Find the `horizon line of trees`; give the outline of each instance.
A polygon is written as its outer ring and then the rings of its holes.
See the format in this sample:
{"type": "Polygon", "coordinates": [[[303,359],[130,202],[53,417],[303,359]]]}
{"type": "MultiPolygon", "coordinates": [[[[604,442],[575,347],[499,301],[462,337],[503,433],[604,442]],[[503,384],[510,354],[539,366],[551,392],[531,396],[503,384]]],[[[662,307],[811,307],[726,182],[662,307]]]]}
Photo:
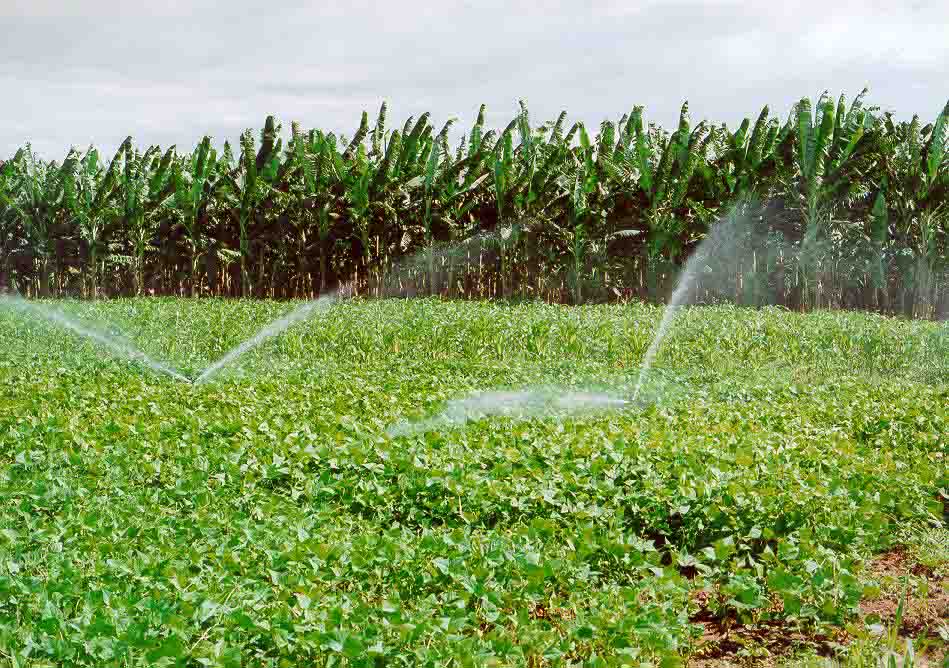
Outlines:
{"type": "Polygon", "coordinates": [[[524,102],[505,129],[486,130],[482,105],[476,122],[454,147],[449,137],[452,119],[436,130],[427,113],[389,129],[384,102],[373,125],[365,111],[352,138],[294,124],[285,144],[277,121],[269,116],[259,134],[248,130],[218,153],[208,136],[189,152],[155,146],[142,149],[129,137],[107,163],[94,147],[71,150],[62,162],[40,160],[28,145],[0,164],[0,290],[13,290],[30,297],[159,295],[312,298],[351,281],[357,294],[434,294],[470,298],[531,298],[573,303],[631,298],[664,302],[686,259],[720,218],[753,200],[764,204],[749,251],[731,258],[728,298],[747,304],[777,303],[792,308],[859,308],[914,317],[941,318],[949,316],[949,101],[931,122],[894,120],[892,115],[864,105],[865,90],[854,99],[802,98],[785,120],[774,117],[766,107],[733,129],[703,121],[693,126],[685,102],[678,126],[670,131],[648,122],[638,105],[617,121],[603,120],[594,136],[581,122],[568,126],[566,111],[553,121],[533,125],[524,102]]]}

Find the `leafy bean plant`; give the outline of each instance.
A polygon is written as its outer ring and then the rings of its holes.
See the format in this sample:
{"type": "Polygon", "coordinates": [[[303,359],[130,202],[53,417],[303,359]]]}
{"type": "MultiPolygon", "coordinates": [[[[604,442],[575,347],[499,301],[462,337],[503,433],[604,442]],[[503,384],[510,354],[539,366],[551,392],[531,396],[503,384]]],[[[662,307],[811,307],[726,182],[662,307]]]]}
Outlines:
{"type": "MultiPolygon", "coordinates": [[[[548,666],[677,665],[697,649],[702,620],[742,623],[775,620],[807,630],[849,622],[865,590],[861,566],[910,525],[946,532],[949,341],[938,323],[901,321],[863,314],[707,307],[684,310],[659,354],[647,405],[573,416],[486,417],[393,438],[388,425],[437,413],[446,401],[479,390],[503,387],[630,388],[662,310],[647,306],[566,307],[413,300],[363,302],[354,299],[293,328],[252,353],[218,381],[197,387],[164,379],[20,312],[0,310],[0,666],[339,666],[548,666]]],[[[289,307],[274,301],[128,300],[56,303],[77,318],[109,325],[151,354],[193,374],[289,307]]]]}

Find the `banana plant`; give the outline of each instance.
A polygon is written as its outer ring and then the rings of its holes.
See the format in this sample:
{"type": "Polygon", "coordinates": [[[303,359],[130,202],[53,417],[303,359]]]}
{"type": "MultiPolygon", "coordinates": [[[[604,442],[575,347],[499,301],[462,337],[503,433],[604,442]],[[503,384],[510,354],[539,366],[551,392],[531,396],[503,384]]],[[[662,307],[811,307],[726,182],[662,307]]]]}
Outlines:
{"type": "Polygon", "coordinates": [[[586,223],[589,216],[588,198],[589,192],[589,181],[584,178],[583,170],[579,169],[576,174],[572,184],[564,179],[561,183],[569,189],[569,197],[568,218],[565,224],[551,223],[566,243],[571,264],[569,276],[569,280],[573,294],[574,303],[578,304],[582,303],[582,292],[583,274],[586,261],[587,250],[590,240],[589,230],[586,223]]]}
{"type": "Polygon", "coordinates": [[[105,234],[109,224],[120,215],[113,196],[118,186],[118,172],[124,148],[120,148],[106,169],[100,164],[99,153],[91,147],[83,157],[72,151],[64,164],[65,190],[65,204],[72,223],[78,226],[79,232],[88,249],[88,285],[87,294],[94,299],[99,295],[99,274],[103,251],[107,249],[105,245],[105,234]]]}
{"type": "Polygon", "coordinates": [[[628,150],[622,151],[619,157],[627,168],[638,199],[645,205],[643,213],[648,226],[650,252],[654,255],[666,254],[673,259],[681,252],[680,235],[684,221],[674,214],[684,205],[692,177],[698,165],[707,158],[708,147],[715,135],[703,121],[691,131],[687,101],[681,108],[678,129],[670,135],[652,127],[644,129],[642,107],[635,107],[627,124],[631,126],[632,139],[628,150]]]}
{"type": "Polygon", "coordinates": [[[236,214],[238,226],[238,249],[240,261],[241,296],[248,297],[253,294],[255,287],[251,266],[251,228],[257,220],[261,207],[270,195],[273,184],[279,176],[280,160],[279,156],[283,142],[278,138],[279,128],[273,117],[269,116],[261,133],[261,147],[255,151],[256,144],[252,130],[246,130],[241,137],[241,149],[237,167],[222,177],[217,192],[228,204],[228,208],[236,214]]]}
{"type": "Polygon", "coordinates": [[[911,253],[916,261],[906,262],[903,254],[900,264],[901,273],[912,281],[911,294],[905,289],[901,294],[902,309],[906,315],[932,315],[933,296],[929,294],[935,277],[946,270],[949,231],[949,147],[946,140],[949,135],[949,101],[934,122],[922,127],[917,116],[907,123],[894,124],[891,115],[886,115],[887,140],[882,154],[883,158],[885,200],[894,238],[898,245],[911,253]]]}
{"type": "Polygon", "coordinates": [[[869,236],[873,251],[873,256],[871,260],[871,277],[872,285],[877,294],[877,303],[884,306],[886,302],[885,292],[887,280],[886,251],[890,239],[888,214],[886,199],[886,183],[883,184],[876,197],[871,212],[871,228],[869,236]]]}
{"type": "Polygon", "coordinates": [[[43,297],[50,297],[53,272],[53,264],[56,253],[56,230],[57,218],[64,207],[65,185],[62,167],[55,162],[43,162],[33,152],[29,143],[24,150],[18,152],[12,163],[12,167],[5,166],[5,172],[12,175],[6,181],[16,183],[4,197],[4,203],[12,210],[24,232],[34,256],[39,285],[39,294],[43,297]]]}
{"type": "MultiPolygon", "coordinates": [[[[571,138],[563,139],[562,130],[566,117],[566,112],[562,112],[553,124],[532,128],[526,103],[520,101],[520,112],[515,119],[519,142],[515,150],[515,172],[512,178],[513,185],[506,204],[513,220],[512,228],[515,253],[520,242],[524,266],[528,268],[543,260],[539,242],[552,219],[564,216],[562,199],[558,199],[561,189],[557,179],[562,175],[565,164],[571,163],[571,138]]],[[[574,133],[583,126],[579,123],[574,126],[574,133]]],[[[588,145],[581,149],[586,156],[588,145]]],[[[597,177],[590,171],[591,178],[597,177]]]]}
{"type": "MultiPolygon", "coordinates": [[[[126,144],[114,166],[114,194],[99,196],[107,172],[86,154],[71,153],[63,166],[21,154],[0,167],[0,242],[4,274],[33,281],[26,289],[49,294],[53,284],[66,288],[77,268],[87,295],[101,290],[103,259],[133,266],[133,291],[144,291],[146,263],[154,268],[156,291],[220,291],[219,264],[240,263],[240,277],[227,289],[246,294],[286,295],[322,291],[333,272],[370,274],[397,258],[445,241],[455,243],[489,230],[500,247],[499,294],[533,283],[522,267],[537,267],[538,289],[544,275],[569,275],[572,299],[590,298],[585,281],[607,271],[658,298],[661,282],[672,278],[687,247],[697,242],[718,217],[720,208],[753,196],[777,202],[790,213],[779,229],[806,248],[780,257],[780,278],[771,273],[771,255],[751,277],[742,266],[745,286],[765,267],[762,277],[789,287],[792,295],[809,295],[810,285],[827,285],[828,304],[856,294],[840,281],[852,274],[881,293],[865,292],[866,301],[894,303],[889,288],[906,279],[899,297],[906,314],[934,313],[931,302],[949,293],[940,287],[946,267],[945,111],[932,124],[896,123],[862,107],[862,94],[850,104],[822,96],[815,105],[803,100],[782,125],[765,110],[733,130],[690,123],[686,104],[672,133],[645,123],[641,106],[602,124],[594,138],[580,122],[567,128],[565,114],[534,128],[524,102],[507,127],[487,131],[483,105],[472,128],[453,152],[448,145],[449,121],[438,131],[426,113],[388,132],[386,105],[382,105],[373,127],[364,113],[351,140],[294,126],[292,144],[282,152],[277,121],[269,117],[260,136],[245,132],[236,160],[228,145],[217,161],[207,139],[181,159],[152,147],[142,155],[126,144]],[[168,249],[181,230],[187,278],[178,280],[176,252],[150,258],[155,244],[168,249]]],[[[456,257],[448,254],[451,288],[456,257]]]]}
{"type": "Polygon", "coordinates": [[[313,226],[312,193],[315,188],[314,166],[312,158],[309,154],[306,137],[302,131],[298,122],[291,122],[291,140],[288,147],[280,178],[280,186],[273,191],[274,205],[284,213],[281,217],[289,226],[288,233],[280,236],[286,240],[287,235],[292,244],[296,258],[295,276],[297,283],[296,293],[306,292],[306,260],[311,230],[313,226]]]}
{"type": "Polygon", "coordinates": [[[367,115],[363,115],[360,127],[342,155],[335,149],[335,137],[331,145],[324,149],[323,167],[325,176],[331,178],[334,197],[341,205],[341,211],[328,213],[329,218],[338,220],[343,218],[352,231],[353,246],[362,249],[357,262],[362,267],[365,277],[378,279],[390,245],[389,239],[398,236],[399,222],[397,208],[402,206],[406,191],[418,186],[424,179],[423,175],[432,142],[432,129],[428,122],[429,114],[423,114],[416,122],[409,118],[401,131],[396,130],[385,142],[385,106],[383,104],[370,138],[371,148],[367,151],[364,139],[369,135],[367,115]],[[377,254],[373,260],[374,245],[377,254]]]}
{"type": "MultiPolygon", "coordinates": [[[[429,294],[435,294],[435,280],[433,244],[434,240],[433,225],[433,204],[434,206],[436,180],[440,164],[441,151],[439,146],[433,145],[429,150],[422,186],[422,200],[423,204],[422,223],[425,245],[428,262],[428,284],[429,294]]],[[[446,141],[440,133],[434,142],[438,144],[440,139],[446,141]]]]}
{"type": "Polygon", "coordinates": [[[190,254],[189,273],[189,287],[192,298],[200,292],[199,267],[201,258],[207,249],[206,239],[203,226],[206,215],[206,209],[212,196],[214,185],[212,178],[216,171],[217,152],[211,145],[211,137],[205,136],[199,145],[196,152],[184,160],[176,160],[173,166],[174,206],[183,224],[190,254]]]}
{"type": "Polygon", "coordinates": [[[491,146],[490,133],[481,140],[480,150],[491,150],[491,155],[487,163],[493,177],[494,213],[496,220],[495,233],[491,242],[499,248],[501,267],[500,275],[502,296],[507,297],[512,293],[514,274],[514,259],[522,240],[530,229],[538,227],[534,207],[538,199],[534,186],[537,170],[538,149],[533,130],[530,125],[526,105],[521,101],[519,114],[502,130],[496,143],[491,146]],[[514,146],[514,132],[519,134],[519,144],[514,146]]]}
{"type": "Polygon", "coordinates": [[[372,265],[372,246],[371,191],[373,176],[370,163],[367,157],[364,146],[360,145],[355,154],[354,160],[347,166],[334,149],[331,152],[332,166],[341,179],[344,190],[343,196],[346,206],[345,210],[348,221],[355,233],[355,239],[361,247],[361,265],[368,280],[372,265]]]}
{"type": "Polygon", "coordinates": [[[385,128],[387,115],[387,103],[383,101],[380,108],[375,125],[372,131],[371,143],[372,145],[372,152],[371,157],[376,160],[380,159],[384,156],[385,150],[384,144],[386,137],[386,132],[385,128]]]}
{"type": "MultiPolygon", "coordinates": [[[[549,198],[552,204],[562,205],[562,215],[550,217],[545,223],[556,233],[558,246],[565,247],[568,259],[568,280],[574,302],[581,303],[583,299],[583,286],[586,279],[592,249],[604,247],[610,234],[605,225],[606,211],[603,204],[607,194],[607,182],[616,176],[616,167],[612,160],[616,143],[615,128],[610,122],[602,124],[595,141],[591,141],[584,124],[575,125],[579,140],[579,148],[570,154],[570,161],[563,173],[557,179],[559,193],[549,198]]],[[[592,268],[594,275],[598,272],[605,273],[605,267],[596,262],[592,268]]],[[[558,134],[559,120],[554,129],[554,135],[558,134]]]]}
{"type": "Polygon", "coordinates": [[[11,200],[16,189],[14,165],[21,159],[22,149],[13,159],[0,163],[0,292],[11,286],[15,287],[14,279],[12,275],[12,259],[22,237],[19,233],[18,217],[11,200]]]}
{"type": "MultiPolygon", "coordinates": [[[[398,242],[399,250],[404,253],[413,246],[413,239],[421,239],[424,250],[425,268],[419,273],[427,273],[430,292],[435,293],[435,262],[438,257],[447,264],[448,293],[453,295],[455,288],[454,277],[457,256],[464,252],[463,239],[476,229],[469,213],[478,204],[477,193],[480,186],[488,177],[482,166],[487,156],[482,150],[481,132],[484,120],[484,104],[469,140],[460,143],[453,157],[448,144],[448,131],[456,119],[449,119],[435,137],[422,146],[418,156],[426,157],[423,172],[402,183],[389,180],[392,199],[383,203],[387,211],[397,215],[395,210],[399,205],[411,207],[412,217],[419,220],[419,224],[401,223],[402,234],[398,242]],[[447,238],[447,250],[436,250],[436,239],[447,238]],[[473,153],[466,154],[466,144],[473,153]]],[[[393,137],[398,140],[398,132],[393,137]]]]}
{"type": "Polygon", "coordinates": [[[250,296],[252,289],[251,277],[249,265],[250,257],[250,227],[253,222],[257,207],[265,197],[265,190],[262,183],[258,181],[258,169],[252,134],[248,129],[241,138],[241,179],[232,183],[235,193],[239,193],[239,211],[238,215],[241,286],[241,296],[246,297],[250,296]]]}
{"type": "Polygon", "coordinates": [[[359,147],[363,146],[363,142],[369,133],[368,118],[368,114],[364,111],[362,114],[360,125],[349,144],[343,153],[342,159],[347,162],[352,160],[359,147]]]}
{"type": "Polygon", "coordinates": [[[175,146],[171,147],[162,155],[158,146],[152,146],[142,154],[133,146],[131,136],[125,140],[120,150],[123,162],[117,172],[119,205],[133,252],[133,282],[135,295],[142,295],[145,290],[145,258],[157,232],[161,216],[167,209],[174,192],[171,166],[175,158],[175,146]]]}
{"type": "MultiPolygon", "coordinates": [[[[471,215],[472,210],[480,203],[478,195],[481,184],[490,176],[485,172],[470,182],[467,174],[458,178],[452,178],[446,173],[440,186],[440,194],[441,210],[438,218],[447,231],[449,247],[455,250],[464,239],[469,238],[477,229],[477,223],[471,215]]],[[[448,294],[452,297],[455,293],[455,272],[456,266],[454,252],[448,252],[448,294]]]]}
{"type": "Polygon", "coordinates": [[[776,167],[775,149],[778,142],[780,129],[778,121],[770,116],[769,106],[765,106],[761,111],[749,136],[750,119],[745,118],[737,130],[731,134],[725,128],[720,135],[724,141],[724,146],[714,165],[715,169],[724,181],[725,191],[732,200],[739,201],[756,195],[761,186],[767,183],[767,179],[774,174],[776,167]]]}
{"type": "Polygon", "coordinates": [[[500,247],[502,296],[507,297],[509,284],[508,265],[510,251],[516,244],[519,237],[520,227],[516,219],[508,219],[505,204],[508,192],[514,187],[513,140],[510,130],[505,130],[499,142],[500,146],[496,153],[493,171],[494,177],[493,181],[499,231],[497,242],[500,247]]]}
{"type": "Polygon", "coordinates": [[[312,157],[314,168],[312,190],[316,218],[319,276],[319,292],[325,292],[328,272],[328,262],[331,251],[329,244],[334,232],[334,226],[340,215],[333,210],[341,199],[342,183],[336,168],[336,150],[335,137],[325,135],[318,131],[311,131],[308,140],[309,153],[312,157]]]}
{"type": "Polygon", "coordinates": [[[424,166],[427,155],[422,155],[433,129],[429,123],[430,114],[426,112],[421,116],[410,129],[408,121],[402,131],[401,153],[397,162],[394,177],[403,179],[407,181],[420,175],[424,166]]]}
{"type": "Polygon", "coordinates": [[[620,187],[631,201],[638,204],[646,233],[647,273],[647,286],[652,298],[658,298],[658,275],[679,258],[692,231],[687,228],[686,200],[697,167],[708,159],[709,145],[717,135],[703,122],[691,130],[687,101],[681,108],[678,128],[670,134],[652,126],[645,128],[642,107],[634,107],[624,128],[624,133],[630,137],[623,142],[627,148],[615,154],[614,161],[621,172],[620,187]]]}
{"type": "Polygon", "coordinates": [[[815,111],[808,98],[803,98],[796,107],[796,149],[794,155],[796,190],[800,200],[806,226],[806,240],[812,244],[823,231],[824,223],[831,219],[832,211],[847,195],[852,183],[851,174],[859,165],[859,160],[874,149],[874,138],[871,132],[873,117],[861,106],[866,89],[856,97],[848,110],[842,94],[836,107],[826,92],[818,100],[815,111]]]}

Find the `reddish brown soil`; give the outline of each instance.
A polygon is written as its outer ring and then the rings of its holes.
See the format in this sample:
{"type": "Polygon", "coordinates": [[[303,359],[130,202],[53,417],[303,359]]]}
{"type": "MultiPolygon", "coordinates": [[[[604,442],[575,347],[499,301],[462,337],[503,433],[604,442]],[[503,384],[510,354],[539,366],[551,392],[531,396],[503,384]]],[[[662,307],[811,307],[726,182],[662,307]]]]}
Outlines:
{"type": "MultiPolygon", "coordinates": [[[[731,620],[714,619],[707,607],[709,596],[708,592],[698,592],[693,599],[699,610],[692,618],[693,623],[703,624],[704,631],[687,665],[705,668],[722,668],[726,666],[752,666],[769,667],[778,665],[792,655],[807,650],[825,656],[832,656],[851,639],[842,628],[827,635],[808,633],[779,620],[743,625],[731,620]]],[[[860,615],[862,619],[890,627],[894,622],[903,589],[895,590],[893,586],[907,576],[925,579],[929,589],[925,597],[919,595],[917,587],[907,593],[899,633],[902,638],[916,639],[923,637],[933,641],[934,648],[916,654],[917,667],[942,666],[949,657],[938,636],[939,626],[949,623],[949,579],[913,561],[904,548],[898,547],[879,556],[870,563],[867,573],[871,579],[888,584],[877,598],[860,602],[860,615]]],[[[777,602],[773,609],[778,612],[781,606],[777,602]]]]}

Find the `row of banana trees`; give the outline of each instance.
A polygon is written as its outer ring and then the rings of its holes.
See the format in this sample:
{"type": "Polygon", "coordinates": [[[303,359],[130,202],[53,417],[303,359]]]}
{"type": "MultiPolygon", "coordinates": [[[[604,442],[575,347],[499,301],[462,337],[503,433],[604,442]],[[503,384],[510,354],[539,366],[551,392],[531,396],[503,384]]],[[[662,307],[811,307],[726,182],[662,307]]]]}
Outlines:
{"type": "Polygon", "coordinates": [[[576,302],[622,298],[665,300],[687,258],[715,224],[741,210],[752,223],[740,252],[731,252],[718,273],[696,286],[696,298],[729,298],[748,304],[777,303],[793,308],[853,307],[920,317],[944,317],[949,309],[949,193],[949,103],[931,122],[901,121],[864,104],[865,91],[853,100],[802,99],[785,120],[773,116],[767,107],[735,129],[703,122],[691,125],[687,103],[673,131],[646,122],[641,106],[592,132],[580,122],[568,125],[565,112],[553,121],[534,125],[524,103],[506,128],[486,129],[484,106],[460,142],[452,142],[452,120],[437,129],[426,114],[389,129],[385,103],[372,125],[366,112],[351,139],[293,123],[288,133],[270,116],[259,133],[245,131],[236,147],[226,142],[219,152],[209,136],[191,151],[137,147],[129,137],[107,162],[96,149],[71,150],[62,162],[41,160],[28,145],[0,165],[0,288],[40,297],[170,294],[289,298],[311,297],[352,281],[361,293],[545,299],[576,302]]]}

